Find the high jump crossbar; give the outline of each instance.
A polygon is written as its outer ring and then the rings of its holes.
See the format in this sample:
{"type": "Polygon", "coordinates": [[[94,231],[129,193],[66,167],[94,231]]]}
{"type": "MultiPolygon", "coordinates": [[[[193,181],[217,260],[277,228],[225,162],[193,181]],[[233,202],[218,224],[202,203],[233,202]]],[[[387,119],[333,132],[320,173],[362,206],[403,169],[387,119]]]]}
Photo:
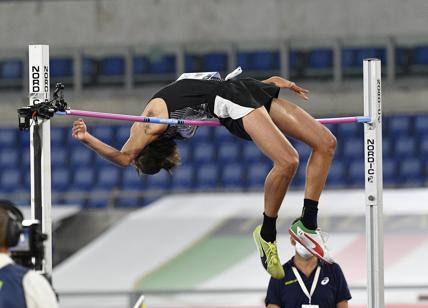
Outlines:
{"type": "MultiPolygon", "coordinates": [[[[68,109],[64,112],[56,112],[57,115],[66,115],[86,117],[95,118],[115,120],[137,122],[142,122],[156,124],[180,125],[203,126],[221,126],[220,122],[216,119],[204,120],[177,119],[171,118],[168,119],[164,118],[150,117],[109,113],[91,111],[68,109]]],[[[325,124],[333,124],[356,123],[367,123],[371,122],[371,118],[367,116],[354,116],[350,117],[346,117],[326,118],[317,119],[320,123],[325,124]]]]}
{"type": "MultiPolygon", "coordinates": [[[[382,167],[382,104],[381,81],[381,62],[377,59],[365,59],[363,65],[364,91],[364,116],[317,119],[321,123],[325,124],[344,123],[364,123],[365,179],[366,229],[367,261],[368,267],[367,272],[368,308],[384,308],[383,232],[383,205],[382,194],[383,190],[382,167]]],[[[41,270],[48,275],[52,275],[52,233],[51,200],[50,119],[39,119],[38,123],[32,123],[30,128],[31,214],[32,218],[40,221],[43,233],[48,234],[48,239],[45,244],[45,254],[41,270]]],[[[50,97],[49,58],[49,45],[29,45],[29,106],[49,101],[50,97]]],[[[59,114],[132,121],[154,123],[183,125],[218,126],[219,121],[205,120],[164,119],[136,116],[103,113],[69,109],[59,114]]]]}

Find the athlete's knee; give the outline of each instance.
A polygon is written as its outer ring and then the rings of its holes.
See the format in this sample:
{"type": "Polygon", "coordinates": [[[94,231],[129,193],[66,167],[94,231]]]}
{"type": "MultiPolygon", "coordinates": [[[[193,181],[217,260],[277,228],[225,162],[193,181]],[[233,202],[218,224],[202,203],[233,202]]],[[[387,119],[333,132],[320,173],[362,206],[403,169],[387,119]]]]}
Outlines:
{"type": "Polygon", "coordinates": [[[326,128],[325,129],[325,130],[321,136],[319,144],[319,148],[318,150],[325,154],[325,155],[333,157],[336,149],[337,144],[337,140],[335,136],[331,133],[331,131],[326,128]]]}
{"type": "Polygon", "coordinates": [[[296,150],[292,149],[294,150],[290,152],[292,153],[287,153],[287,155],[282,155],[275,163],[275,164],[280,170],[283,175],[293,177],[296,172],[299,165],[299,156],[296,150]]]}

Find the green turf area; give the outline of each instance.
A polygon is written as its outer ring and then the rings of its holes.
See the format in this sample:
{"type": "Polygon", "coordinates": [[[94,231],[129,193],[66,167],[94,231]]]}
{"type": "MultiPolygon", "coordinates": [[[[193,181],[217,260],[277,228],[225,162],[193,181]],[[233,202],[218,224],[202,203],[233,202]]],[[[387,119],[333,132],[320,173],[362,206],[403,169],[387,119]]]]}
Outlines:
{"type": "Polygon", "coordinates": [[[136,287],[146,290],[171,289],[190,289],[210,279],[236,264],[253,252],[256,248],[251,236],[231,235],[221,236],[215,235],[199,241],[167,263],[149,274],[143,277],[137,282],[136,287]]]}

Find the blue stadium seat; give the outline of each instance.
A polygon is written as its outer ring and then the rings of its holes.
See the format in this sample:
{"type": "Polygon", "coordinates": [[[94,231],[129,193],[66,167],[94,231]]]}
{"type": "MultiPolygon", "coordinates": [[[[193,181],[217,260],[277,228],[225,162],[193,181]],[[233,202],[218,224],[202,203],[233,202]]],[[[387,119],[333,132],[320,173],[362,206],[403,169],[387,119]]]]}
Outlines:
{"type": "Polygon", "coordinates": [[[251,62],[251,54],[247,52],[238,52],[236,56],[237,65],[242,67],[243,70],[250,70],[252,65],[251,62]]]}
{"type": "Polygon", "coordinates": [[[71,175],[69,169],[68,169],[64,167],[56,167],[58,168],[53,167],[52,170],[52,179],[51,177],[52,183],[52,187],[53,191],[58,192],[62,192],[67,191],[70,185],[71,181],[71,175]]]}
{"type": "Polygon", "coordinates": [[[261,71],[278,70],[280,67],[280,56],[278,51],[257,51],[252,53],[252,65],[251,69],[258,70],[256,71],[261,71]]]}
{"type": "Polygon", "coordinates": [[[94,164],[96,168],[107,168],[113,166],[113,164],[108,160],[99,155],[95,154],[94,164]]]}
{"type": "Polygon", "coordinates": [[[191,145],[192,144],[187,141],[179,141],[177,142],[178,150],[180,155],[181,161],[182,164],[186,164],[190,162],[191,162],[192,157],[191,153],[192,149],[191,145]]]}
{"type": "Polygon", "coordinates": [[[222,142],[224,143],[219,143],[218,148],[218,155],[217,160],[222,164],[234,162],[238,162],[240,160],[241,154],[240,149],[241,151],[241,143],[237,142],[222,142]]]}
{"type": "Polygon", "coordinates": [[[352,160],[348,166],[348,175],[347,182],[350,186],[355,187],[364,187],[365,183],[365,168],[364,161],[362,160],[354,160],[353,162],[352,160]]]}
{"type": "Polygon", "coordinates": [[[184,165],[179,167],[173,171],[172,180],[172,184],[171,186],[173,190],[178,190],[178,191],[182,190],[186,191],[191,189],[195,187],[194,178],[194,169],[192,165],[184,165]]]}
{"type": "Polygon", "coordinates": [[[114,167],[112,166],[110,167],[105,167],[101,169],[98,170],[98,173],[96,187],[105,190],[110,190],[120,186],[120,181],[121,171],[118,167],[114,167]]]}
{"type": "Polygon", "coordinates": [[[342,187],[346,186],[346,169],[347,167],[343,161],[339,160],[334,160],[330,168],[326,183],[328,187],[342,187]]]}
{"type": "Polygon", "coordinates": [[[147,206],[148,205],[158,200],[159,198],[159,196],[145,196],[143,199],[143,204],[142,202],[141,207],[147,206]]]}
{"type": "Polygon", "coordinates": [[[138,190],[144,188],[145,178],[139,175],[135,169],[131,167],[127,167],[123,172],[122,189],[133,190],[138,190]]]}
{"type": "Polygon", "coordinates": [[[235,141],[240,140],[242,139],[236,139],[239,138],[235,136],[230,133],[224,126],[219,126],[221,127],[216,127],[214,130],[214,138],[216,142],[235,141]]]}
{"type": "Polygon", "coordinates": [[[299,52],[296,50],[290,50],[289,55],[289,66],[290,70],[294,70],[298,69],[300,61],[299,52]]]}
{"type": "Polygon", "coordinates": [[[101,75],[110,76],[117,76],[124,75],[125,69],[125,61],[124,57],[120,56],[110,56],[112,57],[108,57],[101,59],[100,64],[100,71],[101,75]]]}
{"type": "Polygon", "coordinates": [[[185,72],[192,72],[203,71],[203,62],[201,56],[196,54],[186,54],[185,57],[185,72]]]}
{"type": "Polygon", "coordinates": [[[244,177],[245,175],[244,168],[243,164],[237,163],[230,163],[228,164],[222,165],[221,184],[222,187],[228,189],[241,189],[241,191],[244,187],[244,177]]]}
{"type": "Polygon", "coordinates": [[[398,175],[397,165],[398,165],[396,160],[392,158],[384,158],[383,161],[383,182],[386,187],[393,187],[397,185],[398,183],[398,178],[397,173],[398,175]]]}
{"type": "Polygon", "coordinates": [[[428,46],[419,46],[414,49],[414,63],[415,65],[419,65],[428,66],[428,46]]]}
{"type": "Polygon", "coordinates": [[[299,155],[300,164],[301,163],[306,162],[308,159],[312,151],[312,149],[307,145],[301,142],[295,142],[294,147],[298,153],[299,155]]]}
{"type": "Polygon", "coordinates": [[[196,170],[196,188],[202,190],[215,190],[218,186],[218,168],[217,164],[203,164],[205,165],[200,165],[196,170]]]}
{"type": "MultiPolygon", "coordinates": [[[[19,131],[18,133],[19,141],[20,139],[19,146],[23,149],[29,149],[30,143],[30,135],[29,131],[19,131]]],[[[3,130],[2,133],[0,135],[0,141],[2,138],[3,130]]],[[[15,141],[14,143],[16,143],[16,138],[15,141]]],[[[1,145],[1,140],[0,143],[1,145]]]]}
{"type": "Polygon", "coordinates": [[[85,204],[85,208],[106,208],[109,204],[110,201],[108,197],[103,197],[101,198],[97,196],[98,197],[93,197],[89,198],[85,204]]]}
{"type": "Polygon", "coordinates": [[[428,114],[423,114],[421,115],[416,115],[414,119],[414,131],[416,135],[428,135],[428,114]]]}
{"type": "Polygon", "coordinates": [[[290,188],[297,189],[303,189],[305,184],[306,176],[306,163],[301,163],[298,168],[296,173],[293,178],[291,183],[290,184],[290,188]]]}
{"type": "Polygon", "coordinates": [[[413,157],[417,156],[417,144],[415,139],[407,137],[402,138],[396,139],[394,147],[394,154],[396,158],[402,158],[413,157]]]}
{"type": "Polygon", "coordinates": [[[140,197],[133,197],[129,196],[129,197],[122,196],[121,198],[120,196],[116,202],[116,207],[123,208],[131,208],[138,207],[142,206],[143,202],[143,199],[140,197]]]}
{"type": "Polygon", "coordinates": [[[8,169],[4,168],[1,172],[0,179],[0,192],[7,193],[11,193],[17,191],[21,189],[21,180],[20,171],[17,169],[8,169]]]}
{"type": "Polygon", "coordinates": [[[336,132],[338,128],[339,124],[324,124],[325,127],[330,130],[331,133],[336,136],[336,132]]]}
{"type": "Polygon", "coordinates": [[[408,64],[409,61],[408,56],[407,48],[397,47],[395,50],[395,63],[397,67],[400,67],[408,64]]]}
{"type": "Polygon", "coordinates": [[[3,62],[0,66],[0,70],[1,68],[0,75],[0,79],[11,80],[18,80],[22,78],[23,74],[23,65],[21,60],[12,60],[14,59],[3,62]]]}
{"type": "Polygon", "coordinates": [[[428,158],[428,134],[422,136],[419,141],[419,156],[424,158],[428,158]]]}
{"type": "Polygon", "coordinates": [[[227,70],[228,66],[228,57],[227,53],[217,52],[213,53],[209,53],[204,55],[203,57],[204,67],[204,71],[211,71],[222,72],[227,70]]]}
{"type": "Polygon", "coordinates": [[[128,139],[130,135],[130,133],[131,125],[121,125],[116,128],[116,134],[114,144],[118,149],[121,149],[122,147],[128,139]]]}
{"type": "Polygon", "coordinates": [[[88,57],[84,57],[82,60],[82,71],[83,77],[87,78],[88,77],[93,77],[96,73],[97,75],[97,60],[93,58],[88,57]]]}
{"type": "Polygon", "coordinates": [[[318,49],[314,49],[308,52],[308,64],[310,69],[325,69],[332,68],[333,64],[333,52],[331,49],[325,48],[322,48],[318,49]]]}
{"type": "Polygon", "coordinates": [[[79,206],[84,207],[87,201],[88,200],[84,197],[86,196],[75,196],[71,195],[69,196],[65,196],[62,202],[63,202],[64,205],[75,205],[79,206]]]}
{"type": "Polygon", "coordinates": [[[147,190],[166,190],[170,189],[171,185],[171,175],[169,175],[167,171],[161,170],[160,172],[154,175],[148,175],[146,178],[146,182],[145,186],[147,190]]]}
{"type": "Polygon", "coordinates": [[[73,180],[70,191],[71,190],[75,190],[90,191],[95,185],[96,179],[95,174],[95,170],[88,167],[81,167],[79,168],[74,169],[73,176],[73,180]]]}
{"type": "Polygon", "coordinates": [[[52,148],[57,147],[63,147],[65,146],[66,134],[70,134],[71,136],[71,127],[63,128],[65,127],[52,127],[51,130],[51,146],[52,148]]]}
{"type": "Polygon", "coordinates": [[[388,134],[395,137],[404,136],[408,136],[412,134],[412,126],[413,118],[409,116],[390,116],[388,120],[388,134]]]}
{"type": "Polygon", "coordinates": [[[268,71],[280,69],[280,57],[278,51],[260,50],[259,51],[243,52],[237,52],[237,65],[242,67],[245,70],[268,71]]]}
{"type": "Polygon", "coordinates": [[[98,125],[92,128],[91,129],[91,134],[92,134],[99,139],[104,142],[110,145],[114,144],[115,138],[115,127],[113,126],[102,125],[98,125]]]}
{"type": "Polygon", "coordinates": [[[79,147],[75,147],[70,150],[71,151],[70,156],[70,161],[69,161],[71,166],[92,166],[94,159],[93,160],[94,154],[94,152],[86,148],[82,145],[79,147]]]}
{"type": "Polygon", "coordinates": [[[194,146],[193,157],[193,163],[199,163],[197,164],[214,162],[216,158],[216,150],[213,143],[204,143],[200,142],[202,143],[198,143],[194,146]]]}
{"type": "Polygon", "coordinates": [[[19,160],[20,158],[18,153],[20,153],[15,149],[17,148],[0,148],[0,167],[1,169],[6,168],[17,168],[19,165],[19,160]]]}
{"type": "Polygon", "coordinates": [[[133,59],[133,73],[136,75],[141,75],[146,74],[150,72],[150,62],[147,57],[143,56],[135,56],[133,59]]]}
{"type": "MultiPolygon", "coordinates": [[[[17,129],[3,128],[0,131],[0,149],[5,148],[12,148],[16,146],[18,134],[18,130],[17,129]]],[[[27,131],[26,133],[29,135],[29,134],[27,131]]]]}
{"type": "Polygon", "coordinates": [[[243,142],[242,158],[245,163],[250,163],[266,161],[267,159],[264,155],[258,148],[255,144],[254,142],[245,142],[244,144],[243,142]]]}
{"type": "Polygon", "coordinates": [[[361,161],[364,157],[364,142],[362,138],[350,138],[345,141],[343,148],[343,155],[344,159],[349,160],[361,159],[361,161]]]}
{"type": "Polygon", "coordinates": [[[394,154],[394,146],[392,140],[392,138],[389,138],[389,135],[385,135],[384,133],[382,143],[382,147],[383,157],[392,157],[394,154]]]}
{"type": "Polygon", "coordinates": [[[354,137],[363,137],[364,128],[362,127],[364,126],[359,123],[348,123],[350,124],[345,124],[337,126],[337,137],[341,142],[342,143],[348,139],[354,137]]]}
{"type": "Polygon", "coordinates": [[[356,68],[362,71],[363,60],[367,58],[379,58],[382,62],[382,64],[386,64],[386,48],[369,48],[359,47],[357,48],[346,48],[342,49],[342,66],[344,69],[351,68],[356,68]]]}
{"type": "Polygon", "coordinates": [[[206,126],[202,126],[197,128],[195,135],[192,137],[191,141],[192,143],[197,142],[205,142],[210,141],[212,140],[213,132],[213,127],[206,126]]]}
{"type": "Polygon", "coordinates": [[[248,166],[247,173],[247,187],[250,189],[263,189],[264,185],[265,179],[272,167],[272,164],[268,162],[264,162],[259,163],[255,163],[248,166]]]}
{"type": "Polygon", "coordinates": [[[400,185],[409,186],[422,186],[424,181],[424,172],[423,168],[424,168],[422,160],[418,158],[406,158],[401,161],[399,167],[399,177],[400,185]]]}
{"type": "Polygon", "coordinates": [[[356,56],[355,60],[356,62],[355,64],[362,67],[363,60],[369,58],[377,58],[381,60],[383,66],[387,63],[386,53],[386,49],[384,48],[373,48],[367,47],[369,48],[357,48],[356,51],[356,56]]]}
{"type": "Polygon", "coordinates": [[[31,157],[30,156],[30,150],[28,149],[26,149],[21,151],[21,168],[28,169],[30,168],[30,161],[31,157]]]}
{"type": "Polygon", "coordinates": [[[51,77],[71,77],[73,74],[73,58],[63,57],[61,58],[51,58],[50,61],[50,71],[51,77]]]}
{"type": "Polygon", "coordinates": [[[352,68],[355,66],[354,62],[354,49],[350,48],[345,48],[341,50],[343,51],[342,52],[341,56],[342,56],[341,62],[342,66],[344,69],[348,68],[352,68]]]}
{"type": "Polygon", "coordinates": [[[164,55],[160,57],[151,61],[150,62],[150,73],[155,74],[168,74],[175,73],[176,69],[176,59],[175,55],[164,55]]]}
{"type": "Polygon", "coordinates": [[[28,189],[29,191],[31,184],[31,175],[30,168],[28,165],[28,168],[22,169],[21,168],[22,184],[24,189],[28,189]]]}
{"type": "Polygon", "coordinates": [[[69,152],[64,149],[65,148],[52,147],[51,152],[51,163],[52,167],[59,167],[66,166],[68,163],[69,152]]]}

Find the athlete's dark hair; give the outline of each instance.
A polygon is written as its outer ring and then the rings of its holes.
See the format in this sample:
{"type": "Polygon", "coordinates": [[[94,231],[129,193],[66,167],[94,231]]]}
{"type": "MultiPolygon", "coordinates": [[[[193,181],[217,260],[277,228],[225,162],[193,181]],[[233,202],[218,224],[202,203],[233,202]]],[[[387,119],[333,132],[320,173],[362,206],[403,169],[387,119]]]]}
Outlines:
{"type": "Polygon", "coordinates": [[[173,139],[165,138],[160,138],[150,143],[150,144],[145,147],[134,161],[134,165],[136,169],[139,174],[145,174],[152,175],[158,173],[162,169],[164,169],[170,173],[172,169],[176,168],[180,163],[180,157],[176,143],[173,139]]]}

